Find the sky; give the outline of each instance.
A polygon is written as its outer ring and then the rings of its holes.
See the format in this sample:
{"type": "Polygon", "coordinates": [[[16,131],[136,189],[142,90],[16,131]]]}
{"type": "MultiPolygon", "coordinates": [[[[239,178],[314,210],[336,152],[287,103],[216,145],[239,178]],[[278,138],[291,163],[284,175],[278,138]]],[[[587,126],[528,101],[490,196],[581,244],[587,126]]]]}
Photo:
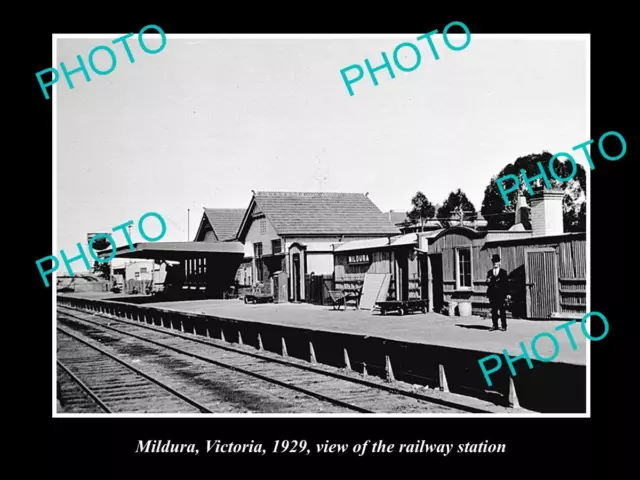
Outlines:
{"type": "MultiPolygon", "coordinates": [[[[439,35],[433,39],[440,58],[435,61],[426,42],[415,40],[419,34],[372,38],[176,38],[168,35],[165,49],[154,55],[144,53],[134,35],[129,42],[135,62],[131,64],[121,46],[114,46],[117,62],[114,71],[101,77],[90,70],[91,83],[80,73],[71,76],[75,88],[70,89],[61,74],[54,93],[56,126],[57,251],[76,252],[76,242],[86,243],[87,232],[108,232],[131,219],[135,223],[130,233],[134,242],[144,241],[137,230],[138,219],[148,212],[157,212],[166,220],[167,231],[161,241],[193,241],[204,208],[247,208],[253,191],[366,192],[382,212],[409,210],[411,197],[420,190],[434,203],[442,203],[451,191],[461,188],[479,211],[487,184],[505,165],[531,153],[567,151],[590,138],[587,107],[588,43],[581,39],[538,39],[473,35],[469,46],[460,52],[447,49],[439,35]],[[395,80],[384,69],[376,73],[380,85],[374,86],[364,65],[365,57],[375,66],[382,63],[381,51],[391,59],[394,48],[401,42],[411,42],[421,50],[421,64],[415,71],[404,73],[395,68],[395,80]],[[365,68],[365,78],[352,86],[356,95],[350,96],[339,71],[355,63],[365,68]],[[187,208],[191,210],[189,236],[187,230],[187,208]]],[[[69,70],[78,66],[77,54],[86,62],[89,51],[122,35],[99,38],[57,38],[57,64],[63,61],[69,70]]],[[[111,65],[104,50],[94,56],[96,67],[106,70],[111,65]]],[[[160,233],[159,223],[151,218],[143,224],[148,236],[160,233]]],[[[407,47],[399,60],[410,67],[416,58],[407,47]]],[[[126,244],[121,232],[113,235],[119,247],[126,244]]],[[[149,39],[148,48],[158,48],[160,39],[149,39]]],[[[450,36],[453,44],[463,44],[463,38],[450,36]]],[[[575,159],[587,167],[583,156],[575,159]]]]}

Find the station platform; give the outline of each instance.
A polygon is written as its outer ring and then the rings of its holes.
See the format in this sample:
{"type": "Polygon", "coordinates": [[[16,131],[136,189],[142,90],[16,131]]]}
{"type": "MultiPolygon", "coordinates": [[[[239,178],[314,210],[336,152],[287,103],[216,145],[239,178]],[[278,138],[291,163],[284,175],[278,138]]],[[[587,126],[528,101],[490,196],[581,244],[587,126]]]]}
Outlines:
{"type": "MultiPolygon", "coordinates": [[[[558,340],[560,351],[554,362],[582,365],[586,365],[587,342],[578,323],[570,328],[578,348],[574,351],[566,334],[562,331],[558,332],[554,328],[568,321],[534,321],[509,319],[507,332],[489,330],[492,324],[490,318],[484,319],[476,316],[464,317],[450,317],[435,313],[418,313],[400,316],[394,313],[380,314],[376,312],[352,309],[336,311],[330,307],[305,304],[245,304],[236,300],[205,300],[178,302],[145,303],[145,306],[209,315],[244,321],[265,323],[302,328],[311,330],[379,337],[398,341],[467,349],[501,354],[504,348],[513,356],[522,355],[518,342],[523,342],[532,358],[530,347],[533,337],[542,332],[551,332],[558,340]]],[[[538,354],[548,358],[554,353],[554,347],[551,341],[543,338],[536,343],[538,354]]]]}
{"type": "MultiPolygon", "coordinates": [[[[491,319],[474,316],[464,317],[450,317],[434,313],[417,313],[400,316],[394,312],[385,314],[352,308],[334,310],[329,306],[290,303],[280,304],[245,304],[237,299],[205,299],[185,301],[160,301],[152,296],[141,295],[105,294],[78,294],[57,296],[59,303],[118,316],[182,331],[249,345],[276,353],[287,351],[289,356],[342,368],[346,365],[357,372],[387,378],[391,370],[395,379],[406,383],[445,388],[453,393],[474,397],[500,405],[517,405],[530,411],[544,413],[586,413],[587,379],[586,358],[590,346],[577,321],[570,329],[578,348],[574,350],[565,332],[553,330],[569,320],[535,321],[508,319],[508,331],[490,331],[491,319]],[[552,333],[560,345],[558,356],[551,362],[537,360],[531,350],[531,339],[542,332],[552,333]],[[501,368],[491,375],[492,385],[487,385],[478,361],[491,353],[501,358],[501,368]],[[520,341],[524,344],[533,364],[531,369],[523,358],[512,362],[518,375],[512,375],[503,354],[505,349],[511,357],[521,356],[520,341]]],[[[550,338],[543,338],[535,344],[539,355],[548,358],[555,352],[550,338]]],[[[488,370],[496,366],[496,359],[487,362],[488,370]]]]}

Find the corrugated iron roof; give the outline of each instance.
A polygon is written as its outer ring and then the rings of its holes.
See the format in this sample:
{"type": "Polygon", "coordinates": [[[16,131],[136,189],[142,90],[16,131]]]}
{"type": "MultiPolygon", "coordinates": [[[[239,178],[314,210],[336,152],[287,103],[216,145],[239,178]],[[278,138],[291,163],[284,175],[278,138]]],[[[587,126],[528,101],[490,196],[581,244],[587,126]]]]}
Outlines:
{"type": "MultiPolygon", "coordinates": [[[[134,243],[132,251],[128,245],[119,246],[116,250],[115,258],[128,258],[161,259],[174,260],[171,254],[211,254],[215,253],[226,254],[244,254],[244,245],[239,242],[146,242],[146,243],[134,243]]],[[[113,251],[110,249],[97,253],[102,258],[109,258],[113,251]]]]}
{"type": "Polygon", "coordinates": [[[411,233],[404,235],[391,237],[366,240],[353,241],[345,243],[335,248],[335,252],[343,252],[361,250],[369,250],[388,247],[395,247],[413,245],[417,245],[418,239],[418,233],[411,233]]]}
{"type": "MultiPolygon", "coordinates": [[[[382,214],[391,221],[395,225],[400,225],[407,221],[411,223],[408,216],[406,212],[399,212],[392,211],[382,214]]],[[[424,228],[437,227],[442,227],[440,221],[433,219],[427,220],[424,224],[424,228]]],[[[419,228],[420,226],[420,222],[414,224],[410,224],[414,227],[419,228]]]]}
{"type": "Polygon", "coordinates": [[[417,234],[415,233],[411,233],[402,236],[394,240],[392,240],[392,246],[396,246],[407,245],[416,244],[417,242],[417,234]]]}
{"type": "Polygon", "coordinates": [[[446,229],[437,229],[439,230],[435,230],[427,232],[420,233],[420,236],[423,236],[427,238],[433,238],[437,236],[440,233],[446,229]]]}
{"type": "Polygon", "coordinates": [[[388,238],[376,238],[378,239],[361,240],[348,242],[341,245],[335,248],[335,252],[342,252],[358,250],[374,249],[389,246],[390,242],[388,238]]]}
{"type": "Polygon", "coordinates": [[[333,246],[336,242],[310,242],[306,244],[306,252],[333,252],[333,246]]]}

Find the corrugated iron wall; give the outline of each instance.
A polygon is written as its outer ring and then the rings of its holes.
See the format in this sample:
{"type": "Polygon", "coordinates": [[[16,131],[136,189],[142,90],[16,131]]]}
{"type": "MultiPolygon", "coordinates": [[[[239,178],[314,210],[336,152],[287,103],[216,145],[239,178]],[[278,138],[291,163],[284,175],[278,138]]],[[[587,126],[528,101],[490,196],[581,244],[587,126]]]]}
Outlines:
{"type": "Polygon", "coordinates": [[[557,312],[558,296],[558,276],[556,262],[556,249],[552,249],[545,251],[529,251],[526,256],[527,285],[529,285],[527,295],[528,306],[527,311],[527,316],[534,318],[547,318],[557,312]]]}
{"type": "MultiPolygon", "coordinates": [[[[493,242],[486,246],[483,238],[472,238],[457,232],[440,236],[429,248],[429,254],[442,253],[443,273],[443,291],[446,302],[467,298],[472,302],[476,313],[489,313],[490,308],[486,292],[486,273],[493,267],[492,256],[498,253],[501,257],[501,265],[508,273],[515,288],[512,294],[512,315],[526,318],[525,251],[544,248],[551,248],[555,257],[556,273],[552,274],[546,266],[534,264],[530,267],[534,269],[542,268],[542,273],[538,275],[539,281],[547,278],[548,288],[555,289],[559,302],[559,314],[580,316],[586,313],[586,236],[569,237],[546,240],[533,238],[525,242],[493,242]],[[456,282],[455,247],[470,247],[472,251],[472,276],[473,288],[469,291],[456,291],[456,282]]],[[[541,291],[540,295],[548,300],[536,300],[543,303],[552,301],[550,295],[541,291]]],[[[541,312],[540,307],[532,305],[533,311],[541,312]]]]}
{"type": "MultiPolygon", "coordinates": [[[[369,254],[371,258],[371,263],[363,265],[348,265],[348,256],[358,254],[358,252],[351,252],[334,256],[334,272],[335,278],[334,283],[336,289],[355,292],[363,285],[365,274],[370,273],[382,274],[386,273],[391,274],[391,279],[388,294],[388,300],[395,300],[395,277],[396,273],[394,255],[392,250],[387,249],[384,250],[362,252],[369,254]]],[[[418,255],[413,252],[411,247],[405,248],[409,253],[407,274],[409,282],[409,298],[421,298],[421,285],[422,279],[418,263],[419,259],[418,255]]]]}
{"type": "MultiPolygon", "coordinates": [[[[408,263],[409,299],[421,299],[422,295],[421,286],[421,277],[419,265],[419,257],[412,248],[407,250],[409,251],[408,258],[408,263]]],[[[426,282],[426,276],[425,279],[426,282]]]]}

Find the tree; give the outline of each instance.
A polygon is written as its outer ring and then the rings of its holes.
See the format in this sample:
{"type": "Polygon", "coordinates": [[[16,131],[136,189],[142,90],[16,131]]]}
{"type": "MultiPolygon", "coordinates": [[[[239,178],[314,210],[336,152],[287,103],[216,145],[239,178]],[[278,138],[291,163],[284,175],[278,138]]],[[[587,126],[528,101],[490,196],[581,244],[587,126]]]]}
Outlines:
{"type": "Polygon", "coordinates": [[[98,275],[100,277],[107,278],[108,280],[111,276],[111,268],[110,263],[100,263],[96,261],[95,260],[92,271],[98,275]]]}
{"type": "Polygon", "coordinates": [[[415,224],[408,218],[406,218],[400,225],[401,232],[406,233],[410,227],[411,227],[415,224]]]}
{"type": "Polygon", "coordinates": [[[92,247],[94,251],[101,251],[106,249],[110,247],[111,245],[106,238],[102,237],[101,237],[96,240],[93,243],[92,247]]]}
{"type": "MultiPolygon", "coordinates": [[[[528,201],[532,196],[528,189],[521,172],[523,168],[529,178],[540,174],[540,169],[537,164],[541,163],[552,187],[561,189],[566,193],[563,202],[564,226],[565,231],[586,231],[586,173],[584,168],[577,163],[577,172],[571,180],[564,182],[557,181],[548,171],[549,160],[553,157],[549,152],[544,151],[540,154],[531,154],[518,158],[515,162],[504,167],[497,175],[493,176],[485,191],[481,212],[487,221],[487,229],[502,230],[510,228],[515,222],[515,206],[519,190],[528,201]],[[509,206],[506,205],[495,180],[509,174],[516,175],[520,180],[519,189],[506,194],[509,200],[509,206]]],[[[572,164],[565,158],[559,157],[554,163],[554,169],[557,175],[562,178],[568,177],[572,170],[572,164]]],[[[532,188],[546,187],[543,178],[538,178],[532,184],[532,188]]],[[[511,186],[512,182],[505,180],[505,187],[511,186]]]]}
{"type": "Polygon", "coordinates": [[[413,209],[406,213],[412,224],[417,224],[421,227],[421,231],[424,231],[424,227],[428,221],[435,216],[435,208],[423,193],[419,191],[414,196],[411,201],[413,209]]]}
{"type": "Polygon", "coordinates": [[[438,211],[438,217],[446,228],[451,225],[450,218],[458,216],[458,213],[461,208],[464,213],[464,220],[476,221],[477,217],[477,212],[473,204],[459,187],[455,192],[451,192],[438,211]]]}

